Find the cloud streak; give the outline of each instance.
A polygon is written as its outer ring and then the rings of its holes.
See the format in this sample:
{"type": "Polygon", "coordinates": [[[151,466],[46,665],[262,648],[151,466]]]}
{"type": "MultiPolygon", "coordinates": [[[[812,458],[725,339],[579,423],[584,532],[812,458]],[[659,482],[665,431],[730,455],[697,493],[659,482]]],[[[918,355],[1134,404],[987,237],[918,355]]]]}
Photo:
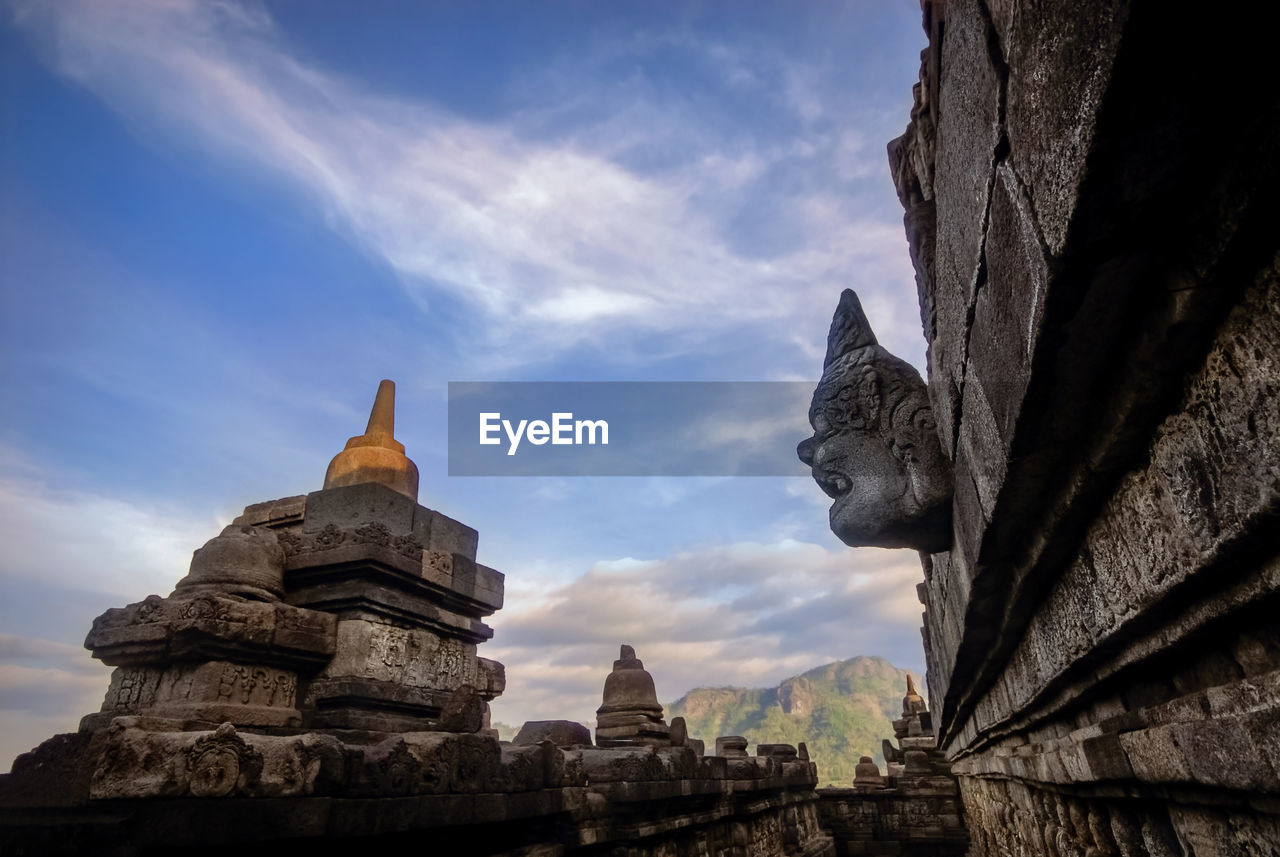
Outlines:
{"type": "MultiPolygon", "coordinates": [[[[841,285],[858,269],[866,291],[911,291],[910,269],[900,224],[860,214],[842,183],[882,169],[882,155],[863,146],[856,131],[829,118],[824,133],[814,132],[823,110],[804,69],[685,37],[665,47],[712,59],[709,86],[757,89],[765,122],[796,129],[791,137],[731,139],[741,129],[698,120],[694,101],[656,95],[643,85],[595,84],[591,67],[570,66],[581,100],[595,107],[584,116],[566,117],[566,106],[534,102],[503,123],[467,119],[426,101],[381,96],[292,56],[262,9],[237,3],[72,0],[59,5],[19,5],[17,20],[46,45],[52,64],[124,115],[145,137],[161,135],[278,178],[320,204],[330,224],[389,267],[423,310],[457,309],[459,341],[482,344],[492,366],[513,365],[580,346],[624,352],[658,336],[653,350],[679,351],[728,329],[794,347],[782,330],[819,327],[841,285]],[[666,163],[643,168],[636,152],[674,151],[666,163]]],[[[630,43],[611,48],[630,57],[653,46],[630,43]]]]}
{"type": "Polygon", "coordinates": [[[194,520],[172,512],[80,490],[54,489],[36,469],[10,450],[0,446],[0,542],[5,546],[0,562],[0,581],[37,583],[44,586],[85,589],[137,601],[151,593],[167,594],[186,572],[194,550],[217,533],[221,525],[213,520],[194,520]]]}
{"type": "Polygon", "coordinates": [[[74,731],[81,716],[101,707],[111,669],[91,659],[82,648],[50,640],[0,633],[0,713],[5,727],[0,732],[0,768],[5,769],[12,758],[33,748],[56,733],[74,731]]]}

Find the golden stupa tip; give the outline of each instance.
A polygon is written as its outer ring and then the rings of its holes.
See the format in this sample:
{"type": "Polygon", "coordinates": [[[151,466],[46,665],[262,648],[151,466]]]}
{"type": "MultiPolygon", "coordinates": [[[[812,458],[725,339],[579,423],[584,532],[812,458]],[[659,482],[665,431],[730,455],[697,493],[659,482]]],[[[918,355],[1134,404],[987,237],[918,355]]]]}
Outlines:
{"type": "Polygon", "coordinates": [[[385,378],[380,382],[364,434],[349,438],[344,449],[329,464],[324,483],[325,489],[372,482],[383,484],[416,500],[418,485],[418,472],[415,464],[404,455],[404,446],[394,439],[395,383],[385,378]]]}
{"type": "Polygon", "coordinates": [[[382,447],[404,454],[404,446],[394,439],[395,383],[385,378],[380,383],[370,414],[365,433],[348,439],[345,449],[357,447],[382,447]]]}

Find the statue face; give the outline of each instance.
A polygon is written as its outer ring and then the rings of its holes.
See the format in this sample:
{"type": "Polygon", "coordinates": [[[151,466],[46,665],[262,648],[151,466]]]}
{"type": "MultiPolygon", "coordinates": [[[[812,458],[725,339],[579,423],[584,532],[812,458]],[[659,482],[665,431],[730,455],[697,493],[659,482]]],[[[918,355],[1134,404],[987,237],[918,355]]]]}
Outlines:
{"type": "Polygon", "coordinates": [[[809,418],[815,434],[798,445],[798,455],[811,469],[816,483],[831,497],[830,524],[834,533],[850,546],[909,547],[932,552],[947,549],[950,541],[951,464],[941,452],[926,388],[915,369],[878,346],[858,306],[845,309],[847,300],[842,300],[842,312],[856,314],[852,324],[838,312],[832,329],[853,346],[831,354],[823,377],[814,393],[809,418]]]}

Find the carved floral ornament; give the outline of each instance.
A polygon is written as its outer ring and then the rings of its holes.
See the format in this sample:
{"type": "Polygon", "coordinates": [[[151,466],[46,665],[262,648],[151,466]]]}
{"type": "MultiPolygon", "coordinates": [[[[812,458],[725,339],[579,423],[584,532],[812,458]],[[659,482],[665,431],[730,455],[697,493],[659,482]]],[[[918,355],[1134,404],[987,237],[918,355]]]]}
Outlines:
{"type": "Polygon", "coordinates": [[[801,461],[810,466],[816,483],[831,497],[830,524],[834,533],[849,546],[906,547],[928,552],[947,551],[951,538],[952,467],[941,449],[925,383],[915,369],[879,345],[854,291],[844,290],[831,324],[823,375],[814,393],[808,417],[815,433],[796,448],[801,461]]]}
{"type": "Polygon", "coordinates": [[[280,532],[277,536],[286,556],[291,557],[303,554],[335,549],[348,544],[387,547],[411,559],[420,559],[423,554],[423,546],[413,534],[394,535],[385,524],[375,521],[354,529],[341,529],[331,523],[315,533],[280,532]]]}
{"type": "Polygon", "coordinates": [[[260,775],[263,762],[262,756],[245,742],[230,723],[224,723],[213,733],[196,741],[187,752],[190,794],[197,797],[221,797],[233,793],[237,788],[255,783],[260,775]]]}

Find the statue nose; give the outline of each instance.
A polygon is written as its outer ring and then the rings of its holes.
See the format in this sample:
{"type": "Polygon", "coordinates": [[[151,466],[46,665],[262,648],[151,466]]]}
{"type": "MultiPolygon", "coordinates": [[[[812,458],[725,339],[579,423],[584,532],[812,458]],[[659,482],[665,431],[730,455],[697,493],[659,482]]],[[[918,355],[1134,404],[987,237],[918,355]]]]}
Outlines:
{"type": "Polygon", "coordinates": [[[797,454],[800,460],[805,464],[812,467],[814,458],[814,452],[815,442],[814,438],[809,438],[800,442],[797,447],[797,454]]]}

